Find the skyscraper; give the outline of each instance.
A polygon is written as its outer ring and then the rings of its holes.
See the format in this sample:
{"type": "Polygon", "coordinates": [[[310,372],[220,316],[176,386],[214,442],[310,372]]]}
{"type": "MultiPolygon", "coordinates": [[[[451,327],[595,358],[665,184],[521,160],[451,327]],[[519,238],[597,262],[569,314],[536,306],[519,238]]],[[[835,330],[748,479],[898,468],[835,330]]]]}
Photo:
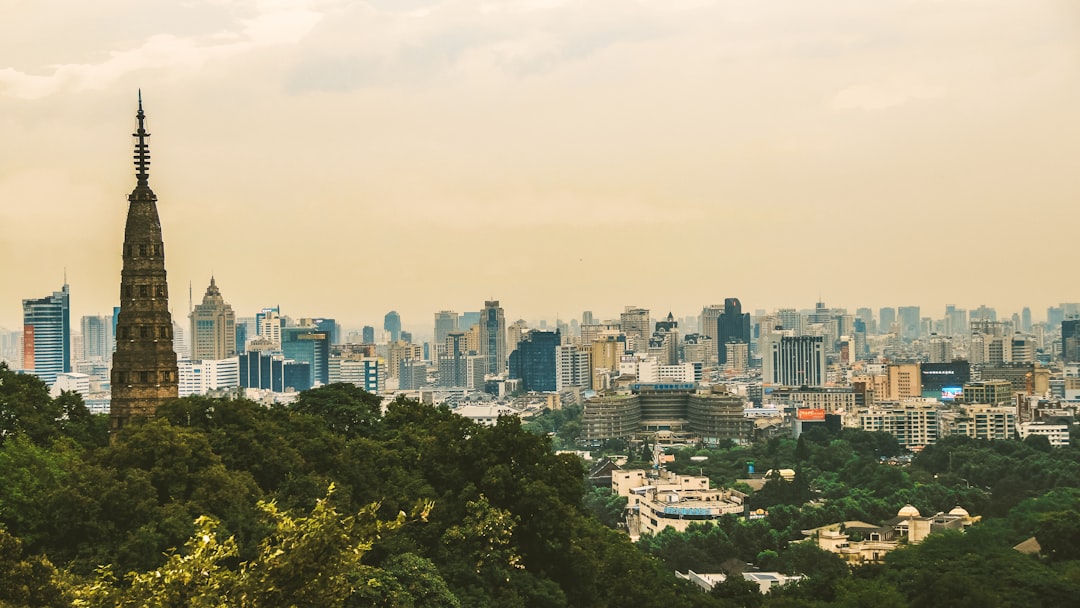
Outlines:
{"type": "Polygon", "coordinates": [[[479,324],[480,344],[480,354],[489,357],[488,368],[490,374],[501,374],[506,370],[507,354],[507,337],[505,317],[504,312],[500,305],[499,301],[486,301],[482,311],[479,324]]]}
{"type": "Polygon", "coordinates": [[[724,309],[717,319],[717,350],[720,364],[727,363],[726,349],[725,345],[730,343],[749,344],[750,340],[750,314],[742,312],[741,303],[737,298],[726,298],[724,304],[724,309]]]}
{"type": "Polygon", "coordinates": [[[1073,363],[1080,362],[1080,319],[1067,319],[1062,321],[1061,325],[1062,347],[1062,353],[1063,361],[1067,363],[1073,363]]]}
{"type": "Polygon", "coordinates": [[[400,339],[401,329],[401,322],[400,315],[395,311],[389,311],[384,318],[384,330],[389,333],[389,342],[393,343],[400,339]]]}
{"type": "Polygon", "coordinates": [[[440,345],[445,343],[447,337],[450,333],[458,331],[458,319],[459,315],[453,311],[448,311],[444,310],[435,313],[434,321],[435,325],[434,329],[435,343],[440,345]]]}
{"type": "Polygon", "coordinates": [[[56,380],[58,374],[71,371],[71,352],[69,286],[65,283],[61,290],[45,298],[23,300],[24,329],[23,334],[23,369],[34,374],[51,387],[56,380]]]}
{"type": "Polygon", "coordinates": [[[920,306],[902,306],[897,308],[897,313],[900,324],[900,336],[903,341],[912,341],[919,338],[921,333],[920,318],[920,306]]]}
{"type": "Polygon", "coordinates": [[[81,328],[83,339],[83,348],[82,357],[84,361],[104,360],[111,356],[113,344],[112,321],[111,316],[83,316],[81,320],[81,328]]]}
{"type": "Polygon", "coordinates": [[[879,309],[879,319],[878,334],[888,334],[893,332],[893,327],[896,322],[896,309],[891,307],[883,307],[879,309]]]}
{"type": "Polygon", "coordinates": [[[128,198],[129,204],[124,238],[120,292],[120,310],[117,320],[116,341],[111,378],[112,392],[110,411],[110,427],[114,432],[135,419],[153,417],[159,405],[178,396],[178,373],[177,358],[172,344],[173,324],[168,305],[168,288],[164,260],[164,249],[161,226],[156,205],[157,198],[148,185],[150,158],[140,93],[135,147],[136,187],[128,198]]]}
{"type": "Polygon", "coordinates": [[[822,386],[825,378],[825,364],[823,336],[771,336],[762,354],[763,364],[762,381],[767,384],[778,384],[788,386],[822,386]]]}
{"type": "Polygon", "coordinates": [[[191,359],[195,361],[224,359],[236,355],[236,327],[235,314],[231,306],[225,302],[213,276],[212,278],[201,303],[195,306],[190,318],[191,322],[191,359]]]}
{"type": "Polygon", "coordinates": [[[531,330],[524,335],[516,350],[510,355],[510,378],[521,378],[523,387],[526,391],[555,391],[557,387],[558,363],[557,354],[561,341],[560,331],[531,330]]]}

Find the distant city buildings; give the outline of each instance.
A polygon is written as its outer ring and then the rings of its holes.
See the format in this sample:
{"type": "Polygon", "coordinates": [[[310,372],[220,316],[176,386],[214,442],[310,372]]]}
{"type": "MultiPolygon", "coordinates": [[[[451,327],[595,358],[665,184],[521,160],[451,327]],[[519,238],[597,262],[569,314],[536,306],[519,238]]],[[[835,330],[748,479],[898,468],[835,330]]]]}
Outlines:
{"type": "Polygon", "coordinates": [[[236,322],[234,310],[224,299],[213,276],[200,304],[195,306],[190,316],[190,358],[195,361],[224,359],[233,356],[237,353],[236,342],[236,322]]]}

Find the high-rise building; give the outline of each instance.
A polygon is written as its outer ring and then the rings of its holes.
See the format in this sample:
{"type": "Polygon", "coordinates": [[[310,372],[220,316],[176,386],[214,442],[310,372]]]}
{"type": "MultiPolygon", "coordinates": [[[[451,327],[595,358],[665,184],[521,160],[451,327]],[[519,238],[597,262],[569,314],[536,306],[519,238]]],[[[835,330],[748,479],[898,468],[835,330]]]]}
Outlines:
{"type": "Polygon", "coordinates": [[[71,364],[71,346],[69,285],[65,282],[61,290],[45,298],[23,300],[23,317],[24,321],[23,342],[23,369],[34,374],[51,387],[59,374],[72,371],[71,364]]]}
{"type": "Polygon", "coordinates": [[[281,331],[283,324],[279,307],[266,307],[256,314],[257,334],[262,339],[280,347],[281,341],[281,331]]]}
{"type": "Polygon", "coordinates": [[[1028,333],[1032,332],[1032,313],[1030,307],[1023,307],[1021,314],[1021,325],[1020,330],[1024,332],[1028,333]]]}
{"type": "Polygon", "coordinates": [[[390,311],[385,315],[383,328],[389,335],[389,342],[395,342],[400,339],[401,329],[401,322],[400,315],[395,311],[390,311]]]}
{"type": "Polygon", "coordinates": [[[453,332],[457,332],[459,328],[458,324],[459,316],[455,311],[443,311],[435,312],[434,322],[435,320],[434,335],[436,344],[444,344],[446,340],[447,335],[453,332]]]}
{"type": "Polygon", "coordinates": [[[361,339],[364,344],[375,344],[375,330],[373,326],[363,326],[361,333],[361,339]]]}
{"type": "Polygon", "coordinates": [[[590,325],[594,323],[594,316],[592,311],[587,310],[582,313],[582,318],[581,325],[590,325]]]}
{"type": "Polygon", "coordinates": [[[329,335],[314,328],[296,327],[282,328],[282,336],[281,349],[286,359],[310,364],[310,379],[309,386],[325,385],[329,383],[329,369],[328,365],[330,352],[329,335]]]}
{"type": "Polygon", "coordinates": [[[140,94],[136,133],[135,160],[137,185],[128,198],[129,204],[124,237],[120,292],[120,310],[117,320],[116,343],[111,376],[110,428],[115,431],[137,419],[153,417],[159,405],[178,396],[178,374],[177,357],[173,347],[173,323],[168,304],[168,290],[161,225],[156,206],[157,197],[148,185],[150,158],[141,99],[140,94]]]}
{"type": "Polygon", "coordinates": [[[1073,363],[1080,362],[1080,319],[1066,319],[1061,322],[1062,352],[1063,361],[1067,363],[1073,363]]]}
{"type": "Polygon", "coordinates": [[[113,346],[112,321],[111,316],[83,316],[81,320],[81,328],[83,339],[82,359],[86,361],[99,360],[105,360],[111,357],[113,346]]]}
{"type": "Polygon", "coordinates": [[[620,315],[620,325],[622,332],[626,335],[627,341],[635,350],[644,352],[647,347],[647,341],[650,334],[649,329],[649,310],[632,306],[626,306],[624,310],[620,315]]]}
{"type": "Polygon", "coordinates": [[[879,309],[879,317],[878,334],[887,334],[892,333],[896,322],[896,309],[891,307],[884,307],[879,309]]]}
{"type": "Polygon", "coordinates": [[[929,342],[929,354],[928,358],[930,363],[950,363],[953,359],[953,351],[952,338],[949,336],[931,335],[929,342]]]}
{"type": "Polygon", "coordinates": [[[727,350],[725,345],[730,343],[749,344],[750,340],[750,314],[742,312],[741,303],[737,298],[726,298],[724,304],[724,310],[717,319],[718,355],[720,365],[727,363],[727,350]]]}
{"type": "Polygon", "coordinates": [[[716,345],[718,336],[718,320],[720,316],[724,311],[724,307],[719,305],[710,305],[703,307],[699,323],[700,329],[698,333],[709,338],[716,345]]]}
{"type": "Polygon", "coordinates": [[[195,306],[190,316],[191,325],[190,338],[191,359],[196,361],[209,360],[220,360],[232,357],[237,353],[236,344],[236,327],[235,314],[231,306],[223,298],[214,277],[212,278],[201,303],[195,306]]]}
{"type": "Polygon", "coordinates": [[[557,390],[557,378],[558,372],[557,351],[561,343],[560,331],[531,330],[524,335],[516,350],[509,357],[509,378],[521,378],[524,390],[541,392],[557,390]]]}
{"type": "Polygon", "coordinates": [[[823,386],[825,378],[825,363],[824,340],[822,336],[774,336],[769,337],[767,347],[762,351],[763,367],[762,381],[767,384],[776,384],[788,386],[823,386]]]}
{"type": "Polygon", "coordinates": [[[489,357],[489,374],[501,374],[506,370],[507,358],[507,335],[504,311],[500,306],[499,301],[485,301],[479,324],[479,333],[480,345],[479,354],[489,357]]]}
{"type": "Polygon", "coordinates": [[[909,342],[919,338],[921,327],[920,306],[902,306],[897,308],[897,314],[899,321],[900,329],[899,334],[901,339],[909,342]]]}
{"type": "Polygon", "coordinates": [[[562,345],[557,348],[556,390],[562,390],[568,387],[592,388],[591,356],[591,347],[582,347],[571,345],[562,345]]]}

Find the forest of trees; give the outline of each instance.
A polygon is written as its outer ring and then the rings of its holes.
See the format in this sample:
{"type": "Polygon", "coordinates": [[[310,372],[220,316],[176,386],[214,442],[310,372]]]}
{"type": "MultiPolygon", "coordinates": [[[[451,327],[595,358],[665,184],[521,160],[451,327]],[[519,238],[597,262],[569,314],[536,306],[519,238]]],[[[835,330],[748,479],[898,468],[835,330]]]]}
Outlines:
{"type": "Polygon", "coordinates": [[[733,517],[680,534],[665,532],[634,544],[617,529],[619,501],[584,482],[584,464],[575,456],[555,455],[552,444],[573,442],[573,411],[525,424],[508,417],[491,427],[479,426],[445,409],[400,399],[381,412],[378,398],[349,385],[335,384],[304,393],[292,405],[267,407],[248,401],[188,397],[163,406],[154,420],[108,436],[106,416],[91,415],[75,393],[51,398],[42,382],[0,366],[0,606],[300,606],[469,607],[746,606],[1067,605],[1080,589],[1080,468],[1075,448],[1053,450],[1037,441],[988,443],[950,438],[922,452],[908,468],[878,464],[878,458],[899,452],[888,436],[848,431],[718,450],[678,452],[672,469],[706,473],[718,484],[733,484],[751,460],[760,468],[795,467],[795,482],[774,481],[752,496],[753,506],[769,509],[768,519],[749,521],[733,517]],[[880,522],[907,502],[929,513],[961,504],[986,519],[965,533],[943,534],[889,554],[884,564],[850,569],[836,557],[795,541],[802,529],[851,518],[880,522]],[[807,575],[806,580],[763,597],[736,575],[707,594],[674,576],[675,570],[738,572],[746,564],[807,575]],[[1043,558],[1018,553],[1011,546],[1033,535],[1043,544],[1043,558]]]}

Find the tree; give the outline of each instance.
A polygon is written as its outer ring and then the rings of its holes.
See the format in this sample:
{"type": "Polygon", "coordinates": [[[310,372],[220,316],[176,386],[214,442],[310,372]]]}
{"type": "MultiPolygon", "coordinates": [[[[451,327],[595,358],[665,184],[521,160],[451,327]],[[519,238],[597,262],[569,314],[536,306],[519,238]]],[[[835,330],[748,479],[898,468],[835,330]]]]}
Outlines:
{"type": "Polygon", "coordinates": [[[21,541],[7,532],[4,528],[0,525],[0,606],[57,607],[66,605],[57,582],[57,571],[47,558],[42,556],[24,557],[21,541]]]}
{"type": "Polygon", "coordinates": [[[336,383],[303,392],[291,408],[296,412],[315,415],[323,419],[329,430],[347,437],[369,436],[377,430],[381,417],[381,398],[350,383],[336,383]]]}

